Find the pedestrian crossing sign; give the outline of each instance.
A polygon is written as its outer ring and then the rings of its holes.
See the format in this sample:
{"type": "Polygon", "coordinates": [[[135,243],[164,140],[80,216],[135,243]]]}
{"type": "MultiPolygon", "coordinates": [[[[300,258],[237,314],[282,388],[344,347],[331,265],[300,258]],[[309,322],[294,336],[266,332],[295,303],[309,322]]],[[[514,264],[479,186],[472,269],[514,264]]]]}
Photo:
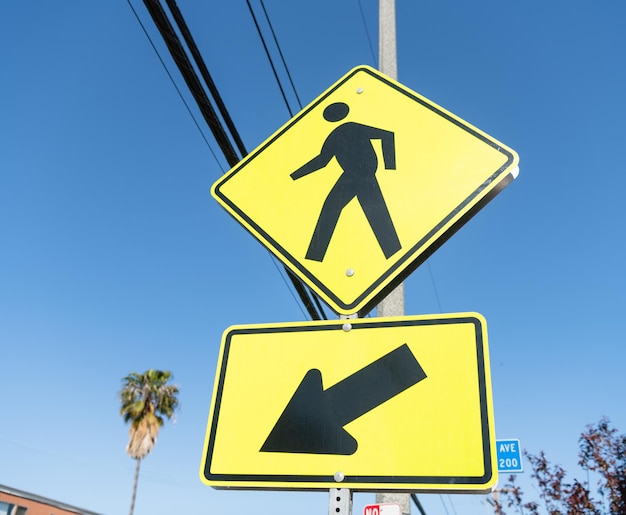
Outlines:
{"type": "Polygon", "coordinates": [[[380,298],[397,285],[481,208],[515,178],[518,172],[518,156],[514,151],[456,116],[372,68],[361,66],[350,71],[282,127],[213,185],[212,194],[225,209],[284,264],[338,313],[348,314],[368,312],[380,298]]]}

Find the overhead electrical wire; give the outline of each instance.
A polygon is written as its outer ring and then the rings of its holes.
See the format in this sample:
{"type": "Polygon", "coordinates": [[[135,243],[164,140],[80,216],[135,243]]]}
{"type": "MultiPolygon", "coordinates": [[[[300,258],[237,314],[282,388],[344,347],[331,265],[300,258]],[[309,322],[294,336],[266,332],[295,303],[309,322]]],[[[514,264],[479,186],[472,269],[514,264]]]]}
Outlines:
{"type": "MultiPolygon", "coordinates": [[[[223,154],[230,166],[235,166],[240,160],[198,77],[180,40],[159,0],[143,0],[146,7],[174,60],[223,154]]],[[[174,0],[166,0],[171,13],[189,49],[196,61],[196,65],[200,70],[224,121],[231,132],[231,136],[244,158],[247,152],[213,82],[185,22],[174,0]]],[[[316,296],[305,287],[302,282],[285,267],[288,276],[294,288],[310,317],[314,320],[326,319],[325,314],[316,296]]],[[[155,50],[154,46],[130,1],[127,1],[155,50]]]]}
{"type": "Polygon", "coordinates": [[[449,512],[447,507],[444,501],[443,495],[440,494],[439,496],[445,512],[447,514],[445,515],[449,515],[449,512]]]}
{"type": "Polygon", "coordinates": [[[242,140],[225,106],[217,88],[211,76],[183,17],[177,5],[175,0],[165,0],[179,29],[187,45],[216,105],[242,157],[245,157],[248,153],[242,140]]]}
{"type": "Polygon", "coordinates": [[[293,111],[292,111],[286,96],[281,82],[276,69],[272,58],[254,12],[251,5],[249,0],[246,0],[247,5],[250,13],[255,25],[258,34],[260,38],[268,60],[272,69],[275,79],[280,91],[290,116],[293,117],[293,111]]]}
{"type": "MultiPolygon", "coordinates": [[[[208,70],[183,17],[175,1],[176,0],[165,0],[187,45],[216,104],[221,115],[235,142],[243,157],[245,157],[248,153],[234,124],[222,100],[218,90],[208,70]]],[[[323,310],[317,297],[311,292],[307,290],[299,279],[286,268],[284,268],[294,288],[303,302],[308,313],[310,313],[313,319],[325,318],[323,310]],[[311,302],[312,297],[315,307],[311,302]]],[[[276,261],[272,260],[277,268],[276,261]]]]}
{"type": "Polygon", "coordinates": [[[271,32],[272,36],[280,57],[287,76],[297,101],[300,109],[303,107],[298,94],[291,75],[290,71],[283,54],[272,24],[265,7],[264,0],[259,0],[264,13],[267,22],[271,32]]]}
{"type": "Polygon", "coordinates": [[[169,51],[194,98],[202,114],[227,161],[231,167],[238,163],[240,159],[225,131],[199,79],[186,53],[159,0],[143,0],[146,7],[164,40],[169,51]]]}
{"type": "Polygon", "coordinates": [[[308,289],[304,285],[289,269],[285,267],[285,271],[292,282],[298,294],[304,303],[306,308],[313,320],[327,319],[324,311],[318,300],[317,296],[308,289]]]}
{"type": "Polygon", "coordinates": [[[223,174],[225,171],[212,146],[207,139],[188,103],[187,102],[171,74],[152,39],[149,34],[130,0],[126,0],[129,6],[147,39],[165,71],[188,112],[215,160],[223,174]]]}
{"type": "MultiPolygon", "coordinates": [[[[243,158],[247,156],[248,152],[239,134],[212,78],[195,42],[180,10],[179,9],[175,0],[166,0],[169,9],[191,53],[205,83],[206,84],[222,118],[243,158]]],[[[306,309],[310,313],[314,310],[309,297],[300,280],[285,268],[290,281],[304,304],[306,309]]],[[[278,270],[286,285],[287,283],[278,268],[275,260],[271,257],[274,265],[278,270]]],[[[294,299],[298,303],[295,295],[292,290],[288,288],[294,299]]],[[[321,314],[323,309],[318,304],[317,308],[321,314]]],[[[317,301],[317,297],[312,298],[317,301]]]]}
{"type": "Polygon", "coordinates": [[[421,515],[426,515],[426,513],[423,507],[416,494],[411,492],[410,496],[421,515]]]}
{"type": "MultiPolygon", "coordinates": [[[[200,134],[205,142],[222,173],[226,172],[225,171],[212,146],[207,139],[196,118],[166,65],[151,37],[130,1],[126,0],[141,28],[169,78],[192,119],[200,134]]],[[[283,274],[281,274],[274,258],[270,255],[272,262],[277,269],[287,289],[305,317],[307,316],[293,289],[289,288],[289,283],[283,274]]]]}
{"type": "Polygon", "coordinates": [[[431,281],[435,296],[437,305],[439,312],[442,312],[442,306],[440,300],[439,294],[436,285],[434,277],[430,263],[429,259],[426,263],[430,275],[431,281]]]}
{"type": "Polygon", "coordinates": [[[365,31],[374,65],[376,67],[378,67],[378,59],[377,59],[374,51],[372,42],[366,21],[362,5],[361,0],[357,0],[358,5],[361,16],[361,18],[365,31]]]}
{"type": "MultiPolygon", "coordinates": [[[[271,68],[286,107],[291,117],[294,115],[275,65],[264,36],[252,6],[250,0],[246,0],[247,5],[271,68]]],[[[282,64],[297,102],[300,109],[303,107],[282,50],[263,0],[259,0],[262,9],[274,42],[276,48],[280,57],[282,64]]],[[[360,0],[357,0],[362,21],[372,56],[373,62],[377,62],[373,49],[370,35],[367,26],[360,0]]],[[[320,310],[323,314],[323,310],[317,296],[311,292],[311,295],[320,310]]]]}
{"type": "MultiPolygon", "coordinates": [[[[273,72],[276,81],[290,116],[292,118],[294,114],[287,99],[283,86],[278,74],[272,57],[267,45],[256,16],[249,0],[246,0],[247,5],[260,39],[273,72]]],[[[264,5],[263,0],[260,0],[261,5],[267,22],[271,32],[276,47],[281,58],[282,63],[290,82],[291,87],[297,100],[300,109],[302,109],[302,105],[281,49],[270,19],[264,5]]],[[[307,288],[302,292],[312,299],[315,304],[317,311],[323,319],[327,319],[326,315],[317,295],[307,288]]],[[[293,276],[293,280],[299,281],[288,269],[288,275],[293,276]]]]}
{"type": "Polygon", "coordinates": [[[454,515],[457,515],[456,509],[455,509],[453,501],[451,496],[449,495],[451,494],[446,494],[448,498],[448,500],[450,504],[454,515]]]}

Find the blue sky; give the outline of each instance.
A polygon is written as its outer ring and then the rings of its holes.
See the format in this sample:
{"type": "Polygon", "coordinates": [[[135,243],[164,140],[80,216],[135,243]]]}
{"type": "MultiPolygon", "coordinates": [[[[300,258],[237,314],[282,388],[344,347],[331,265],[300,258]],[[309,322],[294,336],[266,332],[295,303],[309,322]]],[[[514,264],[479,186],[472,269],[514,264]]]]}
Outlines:
{"type": "MultiPolygon", "coordinates": [[[[222,513],[235,509],[265,514],[324,513],[328,494],[216,491],[199,483],[198,472],[221,335],[228,325],[307,320],[269,255],[210,198],[210,186],[229,168],[221,158],[216,162],[126,2],[67,2],[2,2],[0,8],[0,374],[0,483],[108,514],[128,510],[134,462],[124,453],[128,432],[117,412],[120,379],[129,372],[157,368],[172,370],[181,391],[181,407],[176,423],[164,427],[153,453],[142,463],[136,514],[222,513]]],[[[626,299],[622,154],[624,135],[626,76],[624,69],[626,5],[621,0],[526,2],[397,1],[399,81],[515,149],[520,154],[520,176],[405,281],[407,314],[477,311],[488,320],[497,438],[518,438],[531,453],[544,449],[550,458],[575,474],[577,438],[586,425],[605,415],[624,433],[626,420],[621,382],[625,359],[623,321],[626,299]]],[[[244,1],[204,2],[178,2],[247,148],[253,149],[289,119],[244,1]]],[[[350,69],[361,64],[377,66],[369,44],[377,51],[377,1],[361,0],[365,25],[357,1],[284,2],[264,1],[302,102],[308,103],[350,69]]],[[[422,496],[428,513],[489,513],[482,496],[422,496]]],[[[211,145],[216,148],[141,1],[132,0],[211,145]]],[[[371,494],[356,494],[354,512],[374,498],[371,494]]]]}

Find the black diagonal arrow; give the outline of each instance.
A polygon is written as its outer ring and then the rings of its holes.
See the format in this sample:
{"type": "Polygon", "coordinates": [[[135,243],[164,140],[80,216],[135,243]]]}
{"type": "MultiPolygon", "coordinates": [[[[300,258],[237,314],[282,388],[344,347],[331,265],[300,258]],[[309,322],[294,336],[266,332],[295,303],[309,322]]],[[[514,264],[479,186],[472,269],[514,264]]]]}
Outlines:
{"type": "Polygon", "coordinates": [[[272,452],[349,455],[356,451],[358,443],[343,427],[427,377],[406,343],[326,390],[323,390],[321,371],[314,369],[309,370],[302,381],[261,448],[261,452],[272,452]]]}

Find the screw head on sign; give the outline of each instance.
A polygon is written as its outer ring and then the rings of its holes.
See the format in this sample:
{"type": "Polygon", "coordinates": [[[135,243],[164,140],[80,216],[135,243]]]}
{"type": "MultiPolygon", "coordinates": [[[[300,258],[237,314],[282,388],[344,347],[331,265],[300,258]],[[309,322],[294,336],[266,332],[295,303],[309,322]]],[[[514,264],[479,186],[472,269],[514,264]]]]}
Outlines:
{"type": "Polygon", "coordinates": [[[334,474],[334,480],[337,482],[341,482],[344,480],[345,476],[343,472],[342,472],[339,471],[334,474]]]}

